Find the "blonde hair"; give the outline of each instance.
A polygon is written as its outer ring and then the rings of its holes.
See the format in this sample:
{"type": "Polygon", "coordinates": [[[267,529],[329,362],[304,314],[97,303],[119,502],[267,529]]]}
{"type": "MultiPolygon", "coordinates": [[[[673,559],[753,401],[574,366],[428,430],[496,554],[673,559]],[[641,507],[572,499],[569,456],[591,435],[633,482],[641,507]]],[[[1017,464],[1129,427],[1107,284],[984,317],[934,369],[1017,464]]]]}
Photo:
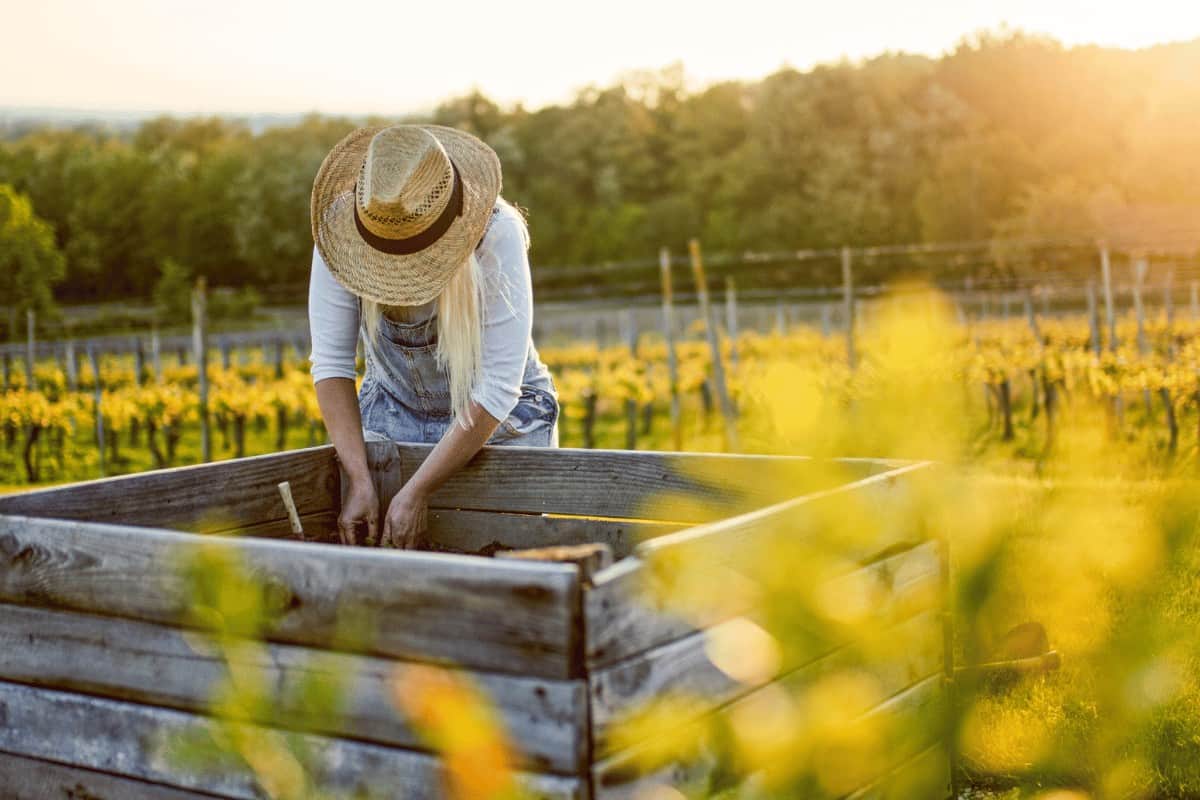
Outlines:
{"type": "MultiPolygon", "coordinates": [[[[438,367],[447,373],[450,386],[450,408],[453,419],[465,428],[474,423],[470,413],[473,391],[480,381],[482,373],[482,338],[485,305],[483,295],[484,279],[478,259],[473,250],[467,260],[456,272],[436,300],[437,326],[436,356],[438,367]]],[[[363,298],[362,307],[366,331],[375,345],[380,319],[386,307],[363,298]]],[[[512,209],[521,226],[525,247],[529,247],[529,238],[523,215],[513,206],[499,197],[496,204],[512,209]]]]}

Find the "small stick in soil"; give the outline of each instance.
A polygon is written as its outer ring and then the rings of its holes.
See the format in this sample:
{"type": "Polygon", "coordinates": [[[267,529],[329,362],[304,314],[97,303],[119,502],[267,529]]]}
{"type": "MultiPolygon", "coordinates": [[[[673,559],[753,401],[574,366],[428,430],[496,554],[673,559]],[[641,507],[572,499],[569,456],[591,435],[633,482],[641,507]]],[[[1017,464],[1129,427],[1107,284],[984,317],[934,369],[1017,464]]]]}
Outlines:
{"type": "Polygon", "coordinates": [[[304,533],[300,517],[291,492],[290,482],[285,481],[278,484],[278,490],[288,514],[289,519],[291,526],[292,533],[298,535],[303,541],[304,533]]]}

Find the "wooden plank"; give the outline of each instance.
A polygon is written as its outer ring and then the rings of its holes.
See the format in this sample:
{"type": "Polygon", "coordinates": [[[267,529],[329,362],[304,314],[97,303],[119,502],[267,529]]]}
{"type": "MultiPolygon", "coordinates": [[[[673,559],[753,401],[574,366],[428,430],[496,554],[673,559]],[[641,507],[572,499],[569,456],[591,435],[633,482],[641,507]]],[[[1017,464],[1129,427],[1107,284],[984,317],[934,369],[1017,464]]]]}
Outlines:
{"type": "Polygon", "coordinates": [[[630,555],[636,545],[651,538],[678,530],[683,526],[678,524],[626,519],[609,519],[531,514],[518,514],[447,509],[431,509],[428,516],[428,531],[424,546],[442,547],[464,552],[494,552],[500,549],[519,549],[592,543],[604,543],[610,546],[616,560],[630,555]]]}
{"type": "MultiPolygon", "coordinates": [[[[430,509],[427,518],[428,530],[418,541],[418,549],[442,552],[469,553],[490,555],[500,550],[584,544],[595,542],[609,544],[616,559],[627,557],[637,544],[650,538],[679,530],[683,525],[626,519],[610,519],[447,509],[430,509]]],[[[305,540],[337,544],[336,511],[325,511],[301,516],[305,540]]],[[[293,539],[287,520],[276,520],[229,531],[229,534],[261,538],[293,539]]]]}
{"type": "Polygon", "coordinates": [[[927,749],[870,785],[847,796],[846,800],[945,800],[951,796],[951,784],[950,761],[946,744],[940,743],[927,749]]]}
{"type": "Polygon", "coordinates": [[[570,565],[477,559],[473,557],[246,538],[206,537],[170,531],[18,517],[0,517],[0,602],[64,608],[168,624],[187,624],[191,604],[188,583],[177,567],[185,556],[215,551],[240,564],[259,580],[278,614],[265,633],[270,640],[321,647],[351,647],[342,634],[348,621],[369,625],[373,640],[355,645],[355,649],[396,658],[453,663],[467,668],[553,678],[575,677],[579,669],[579,572],[570,565]]]}
{"type": "MultiPolygon", "coordinates": [[[[681,710],[686,703],[687,720],[701,717],[767,684],[742,684],[710,662],[705,652],[706,632],[699,633],[592,676],[589,683],[596,754],[612,754],[614,732],[619,732],[622,724],[657,700],[670,695],[681,710]]],[[[942,665],[942,633],[938,613],[925,610],[888,629],[873,632],[869,642],[858,644],[824,644],[814,649],[807,660],[802,654],[794,654],[784,663],[783,672],[792,686],[843,670],[860,669],[872,675],[889,695],[939,671],[942,665]]]]}
{"type": "Polygon", "coordinates": [[[590,584],[595,573],[612,565],[613,555],[610,547],[603,543],[588,543],[576,545],[559,545],[548,547],[497,551],[495,557],[501,559],[544,561],[573,564],[579,569],[581,578],[585,585],[590,584]]]}
{"type": "MultiPolygon", "coordinates": [[[[823,796],[838,797],[873,785],[898,767],[937,743],[944,748],[945,738],[944,726],[946,694],[941,675],[934,675],[903,690],[861,716],[858,720],[876,733],[867,740],[876,743],[867,758],[863,753],[828,754],[843,766],[837,775],[826,776],[839,782],[857,784],[848,790],[832,785],[823,796]]],[[[654,796],[656,787],[681,785],[685,782],[703,781],[706,774],[718,770],[721,764],[714,753],[701,753],[694,763],[667,762],[649,766],[656,742],[628,749],[596,764],[593,770],[593,800],[630,800],[654,796]]],[[[780,687],[789,693],[798,693],[813,681],[804,669],[744,697],[727,707],[732,711],[762,699],[763,693],[780,687]]],[[[681,736],[697,736],[707,717],[692,723],[681,736]]]]}
{"type": "Polygon", "coordinates": [[[672,581],[706,581],[718,586],[729,577],[729,570],[738,570],[738,561],[775,548],[780,552],[806,553],[832,566],[876,559],[881,555],[920,542],[924,535],[907,529],[903,506],[911,500],[907,484],[925,467],[917,464],[813,496],[794,499],[768,508],[707,525],[696,526],[649,540],[635,548],[636,558],[627,558],[595,576],[595,586],[584,591],[585,657],[590,668],[604,666],[752,609],[731,604],[721,607],[722,616],[686,621],[667,606],[672,581]],[[853,540],[830,540],[824,534],[826,516],[854,512],[866,526],[853,540]]]}
{"type": "MultiPolygon", "coordinates": [[[[211,735],[216,729],[214,721],[206,717],[127,702],[0,682],[0,717],[8,723],[0,727],[0,750],[18,755],[114,773],[189,790],[197,790],[240,800],[261,800],[265,795],[246,766],[232,762],[216,770],[202,770],[171,761],[167,743],[179,736],[211,735]]],[[[315,789],[358,797],[403,797],[407,800],[435,800],[440,797],[441,765],[437,758],[428,754],[312,734],[294,734],[294,740],[309,754],[315,789]]],[[[576,800],[584,798],[582,782],[576,778],[520,773],[518,783],[534,797],[576,800]]],[[[253,736],[267,736],[272,731],[260,728],[253,736]]]]}
{"type": "MultiPolygon", "coordinates": [[[[0,605],[0,679],[203,713],[229,674],[229,666],[200,635],[156,624],[11,605],[0,605]]],[[[287,645],[227,647],[225,654],[250,674],[261,675],[271,692],[268,716],[250,717],[249,721],[285,728],[344,736],[414,749],[424,748],[406,716],[391,702],[393,672],[404,663],[287,645]],[[344,701],[337,718],[327,719],[313,716],[301,692],[314,683],[342,687],[344,701]]],[[[582,680],[552,680],[465,671],[464,678],[485,693],[528,768],[573,775],[583,768],[587,743],[587,693],[582,680]]]]}
{"type": "Polygon", "coordinates": [[[294,499],[302,515],[336,508],[338,495],[337,474],[332,447],[322,447],[96,480],[0,497],[0,514],[49,517],[74,520],[163,527],[200,532],[220,531],[288,518],[275,485],[284,479],[291,482],[294,499]]]}
{"type": "Polygon", "coordinates": [[[67,800],[203,800],[217,795],[188,791],[91,770],[0,752],[0,784],[5,800],[47,800],[51,798],[63,798],[67,800]]]}
{"type": "MultiPolygon", "coordinates": [[[[870,606],[862,618],[848,628],[825,619],[811,619],[813,650],[784,654],[792,660],[780,664],[784,671],[835,648],[857,634],[878,632],[928,610],[941,607],[941,563],[935,542],[930,542],[835,579],[818,595],[869,597],[870,606]]],[[[593,726],[600,731],[639,705],[665,693],[681,692],[699,694],[712,706],[726,702],[725,693],[746,690],[707,659],[706,645],[715,628],[696,632],[589,673],[593,726]]],[[[793,630],[800,630],[802,616],[812,616],[811,610],[801,610],[790,623],[793,630]]],[[[937,627],[936,636],[941,637],[941,627],[937,627]]]]}
{"type": "MultiPolygon", "coordinates": [[[[335,509],[299,515],[304,532],[302,541],[309,541],[335,544],[339,542],[336,532],[338,514],[335,509]]],[[[301,540],[292,534],[290,522],[284,518],[219,532],[230,535],[257,538],[301,540]]]]}
{"type": "MultiPolygon", "coordinates": [[[[885,467],[872,461],[825,462],[793,457],[559,449],[493,446],[484,448],[467,466],[444,484],[431,498],[430,507],[526,513],[546,513],[659,520],[688,523],[710,521],[874,474],[885,467]]],[[[430,444],[396,444],[400,452],[403,476],[411,476],[432,449],[430,444]]],[[[372,453],[379,443],[370,443],[372,453]]]]}
{"type": "Polygon", "coordinates": [[[790,544],[803,535],[810,546],[822,544],[843,558],[866,562],[900,544],[912,544],[927,537],[904,527],[908,520],[904,512],[913,500],[911,481],[934,465],[927,462],[918,462],[867,477],[863,479],[798,496],[730,518],[696,526],[654,539],[639,546],[637,554],[643,558],[668,556],[673,559],[690,559],[711,558],[726,562],[756,546],[773,543],[790,544]],[[839,521],[850,520],[872,526],[847,536],[846,525],[839,526],[836,541],[823,542],[820,527],[835,519],[839,521]]]}

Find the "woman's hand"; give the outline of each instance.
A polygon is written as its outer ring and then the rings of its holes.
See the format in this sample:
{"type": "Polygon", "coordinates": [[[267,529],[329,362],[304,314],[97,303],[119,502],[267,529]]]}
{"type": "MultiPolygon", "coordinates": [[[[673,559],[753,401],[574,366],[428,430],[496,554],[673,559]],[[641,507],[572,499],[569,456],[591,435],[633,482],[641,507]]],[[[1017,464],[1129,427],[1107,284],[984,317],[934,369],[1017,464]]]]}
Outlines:
{"type": "Polygon", "coordinates": [[[365,522],[367,529],[367,544],[372,545],[378,540],[379,504],[377,493],[370,479],[351,482],[338,519],[338,527],[339,537],[342,544],[353,545],[357,544],[356,530],[358,525],[365,522]]]}
{"type": "Polygon", "coordinates": [[[396,494],[389,506],[384,523],[383,537],[380,543],[380,547],[394,547],[400,549],[410,549],[415,546],[420,535],[425,532],[427,521],[427,496],[418,489],[410,482],[396,494]]]}

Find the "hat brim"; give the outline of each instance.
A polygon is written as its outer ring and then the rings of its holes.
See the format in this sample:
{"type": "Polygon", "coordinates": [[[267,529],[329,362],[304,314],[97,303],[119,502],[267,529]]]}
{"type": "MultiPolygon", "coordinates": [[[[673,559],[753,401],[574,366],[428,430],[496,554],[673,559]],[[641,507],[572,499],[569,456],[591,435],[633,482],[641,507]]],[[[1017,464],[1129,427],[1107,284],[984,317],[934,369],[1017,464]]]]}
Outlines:
{"type": "Polygon", "coordinates": [[[498,157],[490,147],[472,135],[446,126],[420,125],[438,139],[457,168],[463,185],[463,212],[437,241],[416,253],[401,255],[384,254],[366,243],[359,234],[354,221],[354,190],[370,141],[383,127],[358,128],[342,139],[326,156],[315,178],[311,199],[311,224],[314,243],[334,278],[351,292],[367,300],[387,305],[422,305],[437,297],[481,240],[501,188],[501,167],[498,157]]]}

